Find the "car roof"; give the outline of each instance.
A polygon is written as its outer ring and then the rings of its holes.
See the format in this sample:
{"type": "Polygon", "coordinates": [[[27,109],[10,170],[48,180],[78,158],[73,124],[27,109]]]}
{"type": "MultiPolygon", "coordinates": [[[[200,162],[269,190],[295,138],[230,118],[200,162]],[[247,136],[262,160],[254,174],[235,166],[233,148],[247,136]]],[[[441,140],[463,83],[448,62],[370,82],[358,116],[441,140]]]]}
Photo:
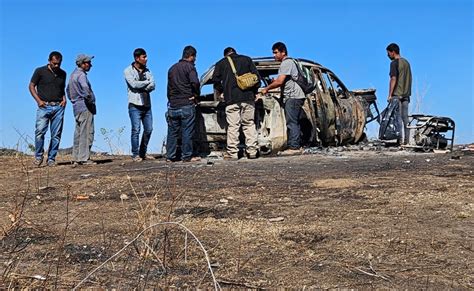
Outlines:
{"type": "MultiPolygon", "coordinates": [[[[279,69],[281,62],[277,61],[272,57],[253,57],[251,58],[258,70],[273,69],[279,69]]],[[[301,58],[294,58],[304,66],[316,67],[325,71],[331,71],[320,64],[313,61],[301,58]]],[[[212,76],[214,69],[214,64],[201,76],[200,80],[201,86],[202,86],[208,82],[212,76]]]]}
{"type": "MultiPolygon", "coordinates": [[[[255,58],[251,58],[257,67],[261,67],[274,66],[279,67],[279,66],[281,62],[277,61],[272,57],[253,57],[255,58]]],[[[324,68],[323,66],[318,63],[314,62],[313,61],[301,58],[293,58],[302,64],[303,65],[311,66],[315,66],[320,68],[324,68]]]]}

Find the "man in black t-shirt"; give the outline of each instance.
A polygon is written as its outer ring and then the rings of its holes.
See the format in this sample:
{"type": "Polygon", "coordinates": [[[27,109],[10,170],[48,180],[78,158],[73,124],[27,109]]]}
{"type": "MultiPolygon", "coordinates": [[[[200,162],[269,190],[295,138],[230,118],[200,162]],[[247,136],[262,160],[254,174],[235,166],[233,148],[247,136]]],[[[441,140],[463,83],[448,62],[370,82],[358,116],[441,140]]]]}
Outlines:
{"type": "Polygon", "coordinates": [[[62,55],[56,51],[52,51],[49,56],[47,65],[37,68],[34,73],[29,84],[29,90],[38,105],[36,118],[35,141],[35,165],[39,167],[43,163],[44,145],[44,137],[50,126],[50,140],[47,161],[48,166],[55,166],[55,160],[58,150],[62,132],[63,124],[64,110],[66,105],[65,90],[66,72],[61,69],[62,55]]]}

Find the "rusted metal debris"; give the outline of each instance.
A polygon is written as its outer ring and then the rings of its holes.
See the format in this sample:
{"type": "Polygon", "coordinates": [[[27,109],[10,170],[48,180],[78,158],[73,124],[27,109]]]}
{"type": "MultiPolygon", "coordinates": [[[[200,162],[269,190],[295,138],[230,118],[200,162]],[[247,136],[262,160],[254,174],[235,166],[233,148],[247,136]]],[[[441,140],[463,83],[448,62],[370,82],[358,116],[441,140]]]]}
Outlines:
{"type": "Polygon", "coordinates": [[[410,131],[409,145],[406,147],[420,149],[426,152],[434,150],[441,150],[448,149],[453,152],[455,126],[455,122],[451,119],[452,118],[418,114],[409,116],[409,123],[408,127],[410,131]]]}
{"type": "MultiPolygon", "coordinates": [[[[304,68],[309,70],[314,74],[317,87],[307,96],[304,106],[305,115],[302,119],[302,134],[303,144],[307,146],[334,146],[357,143],[364,138],[364,128],[367,123],[378,118],[379,113],[376,103],[375,89],[369,89],[350,91],[331,70],[315,62],[302,59],[297,59],[304,68]]],[[[225,148],[226,140],[226,127],[225,106],[220,97],[213,89],[211,79],[215,67],[211,67],[201,78],[201,85],[203,94],[200,98],[197,117],[197,139],[200,152],[208,152],[225,148]]],[[[279,89],[271,90],[266,96],[260,96],[256,102],[256,113],[255,120],[258,136],[258,143],[261,154],[269,154],[285,148],[287,139],[286,121],[279,89]]],[[[271,58],[254,58],[253,60],[262,78],[263,87],[271,83],[271,79],[277,76],[280,63],[271,58]]]]}

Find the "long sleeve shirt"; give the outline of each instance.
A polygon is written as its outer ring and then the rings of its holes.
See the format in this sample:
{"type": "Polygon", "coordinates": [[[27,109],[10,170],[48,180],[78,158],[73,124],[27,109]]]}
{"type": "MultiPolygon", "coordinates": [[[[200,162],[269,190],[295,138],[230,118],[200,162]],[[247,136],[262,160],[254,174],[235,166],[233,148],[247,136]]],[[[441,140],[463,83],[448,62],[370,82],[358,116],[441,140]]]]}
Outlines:
{"type": "Polygon", "coordinates": [[[124,71],[124,75],[127,86],[128,98],[128,102],[135,105],[142,106],[151,106],[151,101],[150,94],[155,88],[155,82],[152,74],[150,70],[146,68],[141,72],[133,66],[133,62],[131,65],[127,67],[124,71]]]}
{"type": "Polygon", "coordinates": [[[76,115],[87,110],[86,102],[95,107],[95,103],[96,99],[91,87],[90,83],[87,77],[87,73],[81,68],[76,68],[71,75],[67,88],[67,93],[69,99],[73,105],[73,109],[74,115],[76,115]]]}
{"type": "Polygon", "coordinates": [[[190,62],[186,60],[181,60],[175,64],[169,69],[168,73],[168,77],[167,94],[169,102],[169,106],[173,108],[195,104],[190,98],[197,98],[200,94],[200,84],[197,73],[194,63],[190,62]]]}
{"type": "MultiPolygon", "coordinates": [[[[228,105],[244,101],[251,101],[255,99],[255,94],[260,86],[260,82],[253,88],[246,90],[242,90],[238,87],[236,79],[229,62],[225,57],[216,63],[213,74],[212,81],[216,90],[223,93],[226,105],[228,105]]],[[[236,70],[238,76],[249,72],[256,74],[260,78],[258,71],[250,57],[233,53],[230,56],[234,63],[236,70]]]]}

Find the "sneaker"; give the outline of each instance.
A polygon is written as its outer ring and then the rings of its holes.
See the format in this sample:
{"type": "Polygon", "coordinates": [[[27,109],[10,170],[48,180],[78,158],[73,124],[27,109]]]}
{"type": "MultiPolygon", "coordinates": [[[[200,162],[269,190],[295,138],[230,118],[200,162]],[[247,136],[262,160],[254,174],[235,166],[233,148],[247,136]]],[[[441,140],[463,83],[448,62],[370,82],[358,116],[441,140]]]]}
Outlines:
{"type": "Polygon", "coordinates": [[[36,158],[34,162],[34,165],[38,167],[40,167],[43,162],[43,158],[36,158]]]}
{"type": "Polygon", "coordinates": [[[302,149],[295,149],[289,148],[283,151],[278,153],[280,155],[284,155],[282,156],[289,155],[298,155],[303,153],[302,149]]]}
{"type": "Polygon", "coordinates": [[[138,156],[134,156],[136,157],[132,157],[132,161],[137,162],[139,162],[143,161],[143,158],[142,158],[138,156]]]}
{"type": "Polygon", "coordinates": [[[53,167],[57,166],[56,162],[54,160],[50,160],[47,162],[47,166],[49,167],[53,167]]]}
{"type": "Polygon", "coordinates": [[[248,159],[257,159],[258,157],[258,152],[255,153],[246,155],[248,156],[248,159]]]}
{"type": "Polygon", "coordinates": [[[79,164],[79,163],[75,161],[73,162],[72,163],[72,168],[76,168],[79,164]]]}
{"type": "Polygon", "coordinates": [[[199,157],[191,157],[193,158],[183,160],[183,162],[196,162],[201,161],[201,158],[199,157]]]}
{"type": "Polygon", "coordinates": [[[98,163],[92,160],[88,160],[84,162],[81,162],[81,165],[95,165],[98,163]]]}
{"type": "Polygon", "coordinates": [[[223,157],[224,160],[232,161],[236,161],[238,160],[238,156],[237,155],[233,156],[235,155],[231,155],[227,153],[225,153],[223,157]]]}
{"type": "Polygon", "coordinates": [[[141,157],[143,161],[144,160],[155,160],[155,157],[150,155],[146,155],[141,157]]]}

